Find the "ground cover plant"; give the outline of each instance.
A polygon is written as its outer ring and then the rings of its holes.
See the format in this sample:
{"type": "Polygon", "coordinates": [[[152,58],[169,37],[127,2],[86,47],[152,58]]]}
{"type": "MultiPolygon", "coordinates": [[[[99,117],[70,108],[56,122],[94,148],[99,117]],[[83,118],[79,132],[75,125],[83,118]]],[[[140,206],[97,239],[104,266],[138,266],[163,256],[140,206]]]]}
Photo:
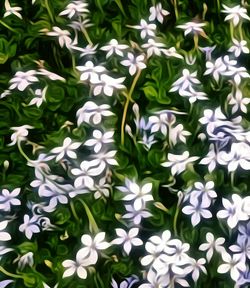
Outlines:
{"type": "Polygon", "coordinates": [[[3,0],[0,4],[0,196],[0,287],[69,288],[96,288],[231,287],[248,287],[250,280],[249,262],[250,256],[250,125],[249,46],[250,22],[248,1],[206,0],[164,0],[160,1],[138,0],[3,0]]]}

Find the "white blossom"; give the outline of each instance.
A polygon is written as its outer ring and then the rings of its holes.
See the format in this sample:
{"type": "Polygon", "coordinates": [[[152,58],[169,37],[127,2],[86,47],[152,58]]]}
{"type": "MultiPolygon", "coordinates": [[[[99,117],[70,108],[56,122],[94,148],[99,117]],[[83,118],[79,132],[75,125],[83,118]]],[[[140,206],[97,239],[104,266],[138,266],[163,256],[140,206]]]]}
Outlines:
{"type": "Polygon", "coordinates": [[[61,28],[54,26],[52,28],[53,31],[47,32],[46,35],[51,36],[58,37],[59,44],[62,49],[63,46],[67,46],[65,47],[70,48],[72,43],[72,39],[69,36],[71,35],[69,31],[67,30],[62,30],[61,28]]]}
{"type": "Polygon", "coordinates": [[[235,113],[240,110],[241,111],[244,113],[247,113],[247,106],[250,102],[250,99],[248,98],[243,98],[243,95],[241,90],[237,87],[236,86],[236,90],[234,94],[233,93],[233,92],[228,95],[227,100],[228,98],[228,103],[229,105],[233,105],[232,108],[232,113],[235,113]]]}
{"type": "Polygon", "coordinates": [[[79,79],[83,81],[88,80],[92,81],[92,79],[98,78],[99,74],[105,72],[106,70],[106,68],[102,66],[97,65],[96,67],[92,61],[88,61],[82,66],[76,66],[77,69],[81,72],[82,72],[80,77],[81,78],[79,79]]]}
{"type": "Polygon", "coordinates": [[[144,62],[145,58],[146,57],[142,54],[136,57],[130,52],[127,55],[128,59],[126,60],[121,61],[121,64],[129,67],[129,73],[132,77],[138,70],[144,69],[146,68],[146,64],[144,62]]]}
{"type": "Polygon", "coordinates": [[[39,233],[40,231],[40,229],[38,225],[37,226],[38,217],[36,216],[35,215],[30,218],[29,215],[25,214],[23,220],[24,218],[24,223],[19,226],[19,230],[20,232],[24,232],[26,237],[31,240],[33,233],[39,233]]]}
{"type": "Polygon", "coordinates": [[[31,129],[35,128],[29,125],[21,125],[23,126],[15,127],[11,127],[10,129],[15,131],[11,136],[12,143],[8,144],[10,146],[14,145],[18,142],[25,141],[27,136],[28,136],[28,129],[31,129]]]}
{"type": "Polygon", "coordinates": [[[249,54],[250,53],[249,48],[245,45],[247,45],[247,42],[244,40],[238,41],[238,40],[233,38],[232,40],[234,45],[233,45],[227,50],[230,52],[234,53],[235,57],[239,57],[241,53],[249,54]]]}
{"type": "Polygon", "coordinates": [[[162,4],[160,3],[158,3],[154,6],[150,7],[150,12],[149,21],[154,21],[156,18],[161,24],[162,22],[163,24],[164,16],[166,16],[170,14],[167,10],[165,10],[162,8],[162,4]]]}
{"type": "Polygon", "coordinates": [[[119,44],[117,40],[115,39],[111,39],[107,45],[100,48],[102,50],[107,52],[106,57],[107,58],[108,58],[112,55],[115,54],[122,57],[124,56],[123,50],[125,50],[129,48],[129,46],[124,44],[119,44]]]}
{"type": "Polygon", "coordinates": [[[142,30],[141,31],[140,35],[142,39],[145,39],[147,35],[148,36],[152,36],[154,37],[155,35],[156,25],[151,23],[149,24],[143,19],[141,19],[140,24],[141,25],[130,26],[128,26],[138,30],[142,30]]]}
{"type": "Polygon", "coordinates": [[[182,77],[181,77],[175,81],[172,85],[172,88],[168,91],[172,92],[179,91],[179,93],[184,91],[188,89],[189,91],[191,86],[192,87],[193,84],[198,84],[202,83],[197,79],[197,71],[196,71],[192,73],[187,69],[185,67],[182,72],[182,77]]]}
{"type": "Polygon", "coordinates": [[[64,10],[58,15],[62,16],[67,15],[70,20],[74,15],[80,15],[85,13],[89,13],[89,10],[85,7],[87,7],[87,3],[83,3],[82,1],[73,1],[67,5],[65,10],[64,10]]]}
{"type": "Polygon", "coordinates": [[[187,23],[181,25],[177,25],[177,29],[178,28],[185,30],[184,33],[185,36],[189,34],[190,33],[196,34],[200,34],[204,35],[205,33],[203,29],[201,27],[207,26],[206,25],[206,23],[191,22],[187,22],[187,23]]]}
{"type": "Polygon", "coordinates": [[[155,42],[155,40],[151,38],[149,38],[148,41],[149,42],[144,44],[143,43],[142,48],[145,48],[147,51],[147,57],[150,58],[153,54],[159,56],[161,56],[162,51],[165,46],[165,44],[157,42],[155,42]]]}
{"type": "Polygon", "coordinates": [[[20,188],[16,188],[12,192],[8,192],[10,191],[6,189],[2,189],[0,196],[0,210],[7,211],[8,213],[11,209],[11,206],[17,206],[21,205],[21,201],[20,200],[16,198],[20,193],[21,189],[20,188]]]}
{"type": "MultiPolygon", "coordinates": [[[[0,241],[7,241],[11,240],[11,235],[7,232],[4,231],[7,227],[9,223],[8,220],[3,220],[5,221],[1,221],[0,224],[0,241]]],[[[1,252],[0,255],[2,254],[1,252]]]]}
{"type": "Polygon", "coordinates": [[[120,228],[115,229],[115,230],[118,237],[111,242],[111,244],[119,245],[123,244],[123,248],[126,254],[129,255],[133,246],[138,246],[143,245],[143,243],[141,239],[137,237],[135,236],[137,236],[139,232],[139,228],[132,228],[127,232],[124,230],[120,228]]]}
{"type": "Polygon", "coordinates": [[[47,86],[43,89],[36,89],[34,92],[34,96],[36,96],[32,98],[28,105],[35,105],[39,108],[42,104],[42,103],[46,101],[46,97],[45,99],[46,93],[48,86],[47,86]]]}
{"type": "Polygon", "coordinates": [[[11,90],[16,88],[20,91],[24,91],[27,87],[35,82],[38,82],[39,80],[35,75],[38,73],[34,70],[30,70],[25,72],[21,71],[16,72],[13,78],[9,81],[11,84],[9,88],[11,90]]]}
{"type": "Polygon", "coordinates": [[[114,131],[110,131],[103,133],[99,130],[95,129],[93,132],[93,138],[88,140],[85,143],[84,141],[84,145],[92,147],[91,146],[95,147],[94,148],[94,152],[97,153],[100,151],[103,145],[103,144],[115,142],[114,141],[113,139],[114,131]]]}
{"type": "Polygon", "coordinates": [[[70,137],[66,137],[63,142],[63,146],[54,148],[51,151],[51,153],[58,154],[56,158],[56,160],[57,162],[61,160],[65,155],[72,159],[76,159],[77,158],[77,154],[72,150],[75,150],[81,146],[83,144],[80,142],[72,142],[71,138],[70,137]]]}
{"type": "Polygon", "coordinates": [[[240,23],[239,22],[243,20],[243,19],[250,20],[250,18],[247,14],[247,9],[242,7],[239,5],[237,5],[233,7],[229,7],[223,4],[222,5],[224,9],[222,12],[228,14],[225,18],[225,21],[232,21],[233,25],[236,26],[240,23]]]}
{"type": "Polygon", "coordinates": [[[14,7],[10,6],[10,4],[8,0],[5,0],[5,5],[4,3],[5,8],[5,12],[3,16],[4,18],[9,16],[13,14],[14,15],[21,19],[22,19],[22,15],[18,12],[23,10],[21,9],[23,8],[16,6],[14,7]]]}

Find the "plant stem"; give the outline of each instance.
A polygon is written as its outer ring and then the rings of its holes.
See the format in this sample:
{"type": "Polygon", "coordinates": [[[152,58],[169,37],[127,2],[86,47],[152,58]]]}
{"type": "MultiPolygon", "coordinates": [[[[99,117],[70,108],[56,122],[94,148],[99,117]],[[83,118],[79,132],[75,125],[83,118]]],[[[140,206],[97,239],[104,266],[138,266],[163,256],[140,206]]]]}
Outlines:
{"type": "Polygon", "coordinates": [[[178,14],[178,5],[177,1],[179,0],[174,0],[174,8],[176,20],[178,20],[179,15],[178,14]]]}
{"type": "Polygon", "coordinates": [[[126,101],[124,107],[122,119],[121,128],[121,144],[124,145],[124,136],[125,124],[127,113],[129,102],[132,101],[132,95],[137,82],[140,76],[141,72],[141,70],[139,69],[134,79],[133,80],[132,84],[129,91],[127,95],[126,101]]]}
{"type": "Polygon", "coordinates": [[[93,43],[94,42],[92,42],[86,29],[87,28],[82,27],[81,30],[86,39],[90,46],[91,45],[92,47],[93,43]]]}
{"type": "Polygon", "coordinates": [[[235,176],[234,178],[235,174],[235,171],[232,171],[230,175],[231,185],[233,188],[234,186],[234,180],[235,176]]]}
{"type": "Polygon", "coordinates": [[[230,21],[230,32],[231,40],[233,40],[234,36],[234,29],[232,21],[230,21]]]}
{"type": "Polygon", "coordinates": [[[173,226],[174,232],[176,236],[178,235],[177,228],[177,221],[179,213],[179,205],[177,204],[175,213],[173,222],[173,226]]]}
{"type": "Polygon", "coordinates": [[[241,42],[242,41],[244,37],[243,36],[242,26],[242,22],[241,20],[238,26],[240,38],[241,42]]]}
{"type": "Polygon", "coordinates": [[[47,10],[50,18],[52,23],[53,21],[54,23],[54,19],[53,14],[50,8],[48,0],[45,0],[44,3],[47,10]]]}
{"type": "Polygon", "coordinates": [[[89,221],[89,229],[91,233],[95,232],[93,233],[97,234],[99,230],[99,229],[93,216],[89,208],[83,200],[79,198],[80,199],[76,199],[79,200],[81,202],[84,207],[86,213],[89,221]]]}
{"type": "Polygon", "coordinates": [[[14,274],[7,271],[1,266],[0,267],[0,272],[1,272],[6,275],[13,278],[21,278],[22,280],[23,277],[19,275],[14,274]]]}
{"type": "Polygon", "coordinates": [[[11,31],[15,33],[19,33],[18,32],[7,24],[1,20],[0,19],[0,24],[1,24],[11,31]]]}
{"type": "Polygon", "coordinates": [[[26,155],[21,146],[21,141],[17,141],[17,144],[19,151],[21,154],[28,162],[32,160],[26,155]]]}
{"type": "Polygon", "coordinates": [[[80,220],[76,212],[73,201],[71,201],[70,204],[71,210],[73,215],[77,222],[80,222],[80,220]]]}

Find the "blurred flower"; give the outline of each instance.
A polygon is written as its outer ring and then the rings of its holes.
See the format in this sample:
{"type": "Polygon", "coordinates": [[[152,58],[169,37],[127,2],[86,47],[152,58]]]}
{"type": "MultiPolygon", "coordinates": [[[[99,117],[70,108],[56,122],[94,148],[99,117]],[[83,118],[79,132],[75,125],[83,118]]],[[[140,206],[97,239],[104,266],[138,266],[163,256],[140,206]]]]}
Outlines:
{"type": "Polygon", "coordinates": [[[123,248],[127,255],[129,255],[132,248],[132,246],[138,246],[143,245],[143,243],[141,239],[135,236],[137,236],[139,232],[139,229],[137,228],[131,228],[128,232],[128,233],[124,230],[120,228],[116,228],[118,229],[115,229],[117,236],[119,236],[119,237],[115,239],[110,243],[113,244],[118,245],[123,244],[123,248]]]}
{"type": "Polygon", "coordinates": [[[39,80],[35,75],[38,73],[34,70],[30,70],[25,72],[19,71],[15,73],[14,78],[13,78],[8,82],[12,83],[9,88],[11,90],[16,88],[20,91],[24,91],[30,84],[33,84],[33,82],[39,82],[39,80]]]}
{"type": "Polygon", "coordinates": [[[24,232],[26,237],[31,240],[33,233],[39,233],[40,231],[40,229],[38,225],[37,226],[38,217],[36,216],[34,216],[30,218],[29,215],[25,214],[23,220],[24,218],[24,223],[19,226],[19,230],[20,232],[24,232]]]}
{"type": "Polygon", "coordinates": [[[182,141],[180,142],[186,143],[186,137],[191,135],[192,134],[188,131],[184,130],[184,128],[182,124],[178,124],[177,126],[171,128],[169,132],[169,140],[174,144],[172,145],[176,145],[177,141],[182,141]]]}
{"type": "MultiPolygon", "coordinates": [[[[5,221],[1,221],[0,224],[0,241],[7,241],[11,240],[11,235],[7,232],[3,231],[7,228],[9,222],[7,221],[9,220],[3,220],[5,221]]],[[[1,252],[0,255],[2,254],[1,252]]]]}
{"type": "Polygon", "coordinates": [[[207,232],[209,233],[206,233],[206,237],[207,243],[204,243],[199,246],[199,250],[203,251],[207,251],[206,254],[207,261],[210,262],[214,252],[215,251],[221,254],[226,253],[226,251],[224,247],[223,246],[225,242],[225,239],[222,237],[215,239],[213,234],[211,232],[207,232]]]}
{"type": "Polygon", "coordinates": [[[175,27],[185,30],[184,33],[185,36],[189,34],[190,33],[197,34],[201,34],[203,37],[205,34],[204,29],[200,28],[206,26],[206,23],[191,22],[187,22],[187,23],[180,25],[178,25],[175,27]]]}
{"type": "Polygon", "coordinates": [[[157,42],[155,42],[155,40],[151,38],[149,38],[148,41],[148,43],[143,44],[141,47],[146,49],[147,51],[147,57],[150,58],[153,54],[159,56],[161,55],[162,51],[165,46],[165,44],[157,42]]]}
{"type": "Polygon", "coordinates": [[[85,142],[84,141],[84,145],[89,146],[93,146],[94,148],[94,152],[97,153],[100,151],[103,145],[103,144],[110,143],[114,142],[113,138],[112,138],[114,134],[114,131],[110,131],[103,133],[99,130],[95,130],[94,129],[93,134],[94,139],[90,139],[85,142]]]}
{"type": "Polygon", "coordinates": [[[236,26],[238,25],[240,21],[244,19],[249,20],[250,20],[250,18],[247,14],[247,9],[242,7],[239,5],[237,5],[233,7],[229,7],[223,4],[222,5],[224,9],[222,12],[228,14],[225,18],[225,21],[232,21],[233,25],[236,26]]]}
{"type": "Polygon", "coordinates": [[[135,283],[139,282],[139,278],[135,275],[130,276],[132,277],[128,277],[123,281],[121,282],[119,286],[118,285],[116,281],[112,278],[111,284],[112,286],[112,288],[132,288],[132,287],[135,283]]]}
{"type": "Polygon", "coordinates": [[[223,72],[223,75],[228,76],[233,76],[233,79],[236,86],[239,86],[241,82],[241,78],[250,78],[250,76],[245,67],[238,67],[230,66],[227,71],[223,72]]]}
{"type": "Polygon", "coordinates": [[[12,14],[16,16],[21,19],[22,19],[22,15],[17,11],[22,11],[22,8],[17,6],[15,7],[11,7],[9,1],[7,0],[5,0],[5,12],[3,16],[4,18],[7,17],[12,14]]]}
{"type": "Polygon", "coordinates": [[[102,116],[106,117],[114,115],[114,113],[109,110],[111,108],[110,105],[106,104],[97,105],[95,102],[91,101],[87,101],[83,106],[83,107],[78,110],[76,114],[77,116],[77,125],[79,126],[84,122],[91,124],[89,123],[96,125],[102,122],[102,116]]]}
{"type": "Polygon", "coordinates": [[[241,256],[237,254],[231,255],[227,253],[223,253],[222,256],[222,258],[225,263],[220,265],[217,270],[217,272],[222,274],[225,273],[230,272],[230,274],[231,278],[235,281],[237,281],[240,275],[240,272],[244,272],[246,270],[246,266],[244,262],[241,261],[240,257],[241,256]]]}
{"type": "Polygon", "coordinates": [[[210,144],[208,154],[204,157],[203,158],[199,163],[203,165],[208,165],[208,170],[210,173],[215,169],[217,161],[217,153],[216,155],[214,144],[210,144]]]}
{"type": "Polygon", "coordinates": [[[238,41],[238,40],[233,38],[232,40],[234,44],[234,45],[229,48],[228,50],[229,52],[233,52],[235,56],[235,57],[239,57],[241,53],[249,54],[250,53],[249,48],[245,45],[247,45],[247,42],[244,40],[238,41]]]}
{"type": "Polygon", "coordinates": [[[126,77],[116,78],[110,77],[109,75],[103,74],[100,77],[92,75],[92,76],[90,79],[91,84],[95,85],[94,86],[93,91],[94,96],[102,94],[102,93],[108,96],[112,96],[114,92],[114,90],[119,90],[127,88],[122,84],[124,82],[125,78],[126,77]]]}
{"type": "Polygon", "coordinates": [[[7,279],[7,280],[0,281],[0,287],[3,288],[7,287],[9,284],[14,282],[14,280],[7,279]]]}
{"type": "Polygon", "coordinates": [[[148,218],[154,216],[151,213],[143,208],[139,210],[136,210],[134,206],[135,205],[125,205],[125,208],[127,213],[122,216],[122,218],[127,219],[131,219],[134,224],[135,225],[139,225],[141,222],[143,218],[148,218]]]}
{"type": "Polygon", "coordinates": [[[72,39],[69,36],[71,35],[69,31],[67,30],[63,30],[58,27],[54,26],[52,27],[53,31],[45,33],[47,34],[45,35],[51,36],[58,37],[59,44],[61,48],[64,46],[68,47],[66,48],[70,48],[70,47],[72,43],[72,39]]]}
{"type": "Polygon", "coordinates": [[[226,71],[227,67],[223,61],[222,57],[220,57],[216,59],[214,63],[212,61],[208,61],[206,62],[206,66],[207,70],[204,73],[204,75],[212,74],[214,78],[216,81],[217,83],[219,80],[219,76],[221,75],[226,71]]]}
{"type": "Polygon", "coordinates": [[[24,266],[28,266],[32,267],[34,264],[34,260],[33,256],[34,256],[33,252],[29,252],[25,254],[20,257],[17,258],[18,262],[18,269],[22,270],[26,267],[24,266]]]}
{"type": "Polygon", "coordinates": [[[2,189],[2,192],[0,196],[0,210],[7,211],[7,212],[11,210],[11,205],[16,206],[22,205],[20,200],[16,198],[20,193],[21,189],[19,188],[17,188],[10,192],[6,189],[2,189]]]}
{"type": "Polygon", "coordinates": [[[67,15],[70,20],[74,15],[78,16],[85,13],[89,13],[89,11],[86,7],[89,5],[86,3],[81,2],[83,1],[73,1],[67,5],[65,10],[64,10],[58,15],[62,16],[67,15]]]}
{"type": "Polygon", "coordinates": [[[162,8],[162,4],[160,3],[158,3],[154,6],[150,7],[150,12],[149,21],[154,21],[156,18],[161,24],[162,22],[163,24],[164,16],[166,16],[170,14],[167,10],[165,10],[162,8]]]}
{"type": "Polygon", "coordinates": [[[144,207],[146,202],[148,201],[152,201],[154,200],[152,195],[151,194],[152,187],[152,183],[147,183],[140,187],[138,184],[126,178],[125,181],[126,186],[125,187],[121,186],[117,187],[121,192],[128,193],[123,199],[125,201],[129,201],[134,200],[133,205],[135,209],[136,210],[140,210],[144,207]]]}
{"type": "Polygon", "coordinates": [[[222,203],[225,209],[217,212],[217,217],[221,219],[227,218],[227,223],[230,228],[233,229],[239,223],[237,222],[247,220],[249,219],[249,217],[245,211],[243,211],[242,207],[244,203],[244,199],[242,199],[239,195],[235,194],[232,194],[232,203],[227,199],[226,198],[222,198],[222,203]]]}
{"type": "Polygon", "coordinates": [[[118,55],[122,57],[124,56],[124,54],[122,50],[125,50],[129,48],[129,46],[127,45],[117,43],[119,42],[115,39],[111,39],[113,40],[110,40],[109,44],[100,48],[102,50],[107,52],[106,57],[107,58],[114,54],[118,55]]]}
{"type": "Polygon", "coordinates": [[[233,92],[229,94],[227,98],[229,102],[228,103],[229,105],[233,105],[232,109],[232,113],[235,113],[239,111],[239,110],[243,112],[243,113],[247,113],[247,109],[246,104],[247,106],[250,102],[250,99],[248,98],[243,98],[243,96],[241,91],[237,86],[234,95],[233,92]]]}
{"type": "Polygon", "coordinates": [[[199,159],[197,156],[189,157],[189,153],[188,151],[184,151],[183,154],[179,155],[171,154],[173,153],[168,153],[168,161],[161,164],[164,167],[171,167],[171,173],[172,175],[179,174],[185,170],[187,165],[199,159]]]}
{"type": "Polygon", "coordinates": [[[172,84],[172,88],[168,91],[170,92],[174,92],[178,90],[180,92],[178,93],[185,91],[186,89],[190,89],[190,86],[191,88],[193,84],[200,84],[201,82],[196,78],[197,76],[197,71],[190,73],[188,69],[184,68],[186,69],[183,69],[182,74],[183,76],[181,77],[172,84]]]}
{"type": "Polygon", "coordinates": [[[82,279],[86,279],[87,277],[87,272],[86,268],[89,264],[89,262],[81,259],[80,254],[77,254],[76,257],[76,261],[70,260],[65,260],[62,262],[62,266],[65,268],[66,268],[63,274],[62,278],[70,277],[71,276],[75,273],[76,273],[78,277],[82,279]]]}
{"type": "Polygon", "coordinates": [[[206,260],[203,258],[201,258],[197,260],[191,258],[190,260],[191,262],[189,267],[193,268],[192,269],[192,278],[194,282],[198,282],[197,281],[199,278],[200,271],[201,271],[205,274],[207,274],[207,271],[205,267],[204,266],[205,262],[206,264],[206,260]]]}
{"type": "Polygon", "coordinates": [[[137,71],[138,70],[147,68],[144,62],[145,58],[146,57],[142,54],[136,57],[131,53],[129,52],[127,55],[128,59],[126,60],[121,61],[121,64],[129,67],[129,73],[132,77],[137,71]]]}
{"type": "Polygon", "coordinates": [[[11,127],[10,129],[15,131],[11,136],[12,143],[8,144],[10,146],[14,145],[18,142],[20,142],[26,140],[26,136],[28,136],[28,129],[32,129],[35,128],[29,125],[21,125],[23,126],[15,127],[11,127]]]}
{"type": "Polygon", "coordinates": [[[102,66],[95,66],[93,62],[91,61],[87,61],[84,66],[76,66],[77,69],[82,72],[80,78],[81,81],[89,80],[92,81],[92,79],[99,78],[99,74],[105,72],[106,70],[106,68],[102,66]]]}
{"type": "Polygon", "coordinates": [[[150,24],[152,23],[148,24],[144,19],[142,19],[141,18],[140,25],[131,26],[127,26],[138,30],[141,30],[141,34],[140,35],[142,39],[146,38],[146,36],[155,36],[156,25],[154,24],[150,24]]]}
{"type": "Polygon", "coordinates": [[[212,213],[207,209],[210,205],[210,203],[205,202],[201,202],[196,198],[190,198],[190,205],[185,206],[181,209],[184,214],[191,215],[191,222],[193,226],[194,227],[200,223],[201,219],[201,217],[208,219],[208,218],[212,218],[212,213]]]}
{"type": "Polygon", "coordinates": [[[42,75],[48,77],[50,80],[55,81],[56,81],[56,80],[65,82],[66,81],[65,78],[62,77],[57,74],[47,70],[44,68],[39,68],[37,73],[38,75],[42,75]]]}
{"type": "Polygon", "coordinates": [[[51,151],[51,153],[58,154],[56,158],[56,162],[60,161],[65,155],[72,159],[76,159],[77,158],[77,154],[73,151],[71,150],[75,150],[81,146],[83,144],[80,142],[72,142],[72,140],[70,137],[66,137],[63,142],[63,146],[54,148],[51,151]]]}
{"type": "Polygon", "coordinates": [[[46,86],[43,90],[41,89],[36,89],[34,92],[34,96],[36,97],[33,97],[31,101],[30,101],[28,105],[30,106],[31,105],[35,105],[39,108],[42,104],[42,103],[46,101],[46,97],[45,99],[46,93],[48,86],[46,86]]]}

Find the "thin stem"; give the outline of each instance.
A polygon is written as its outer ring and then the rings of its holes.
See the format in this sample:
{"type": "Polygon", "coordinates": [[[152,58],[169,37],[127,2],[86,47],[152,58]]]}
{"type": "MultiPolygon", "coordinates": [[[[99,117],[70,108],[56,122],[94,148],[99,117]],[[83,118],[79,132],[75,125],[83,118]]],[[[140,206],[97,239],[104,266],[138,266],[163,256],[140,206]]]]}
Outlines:
{"type": "Polygon", "coordinates": [[[141,72],[141,70],[139,69],[133,81],[128,94],[127,95],[126,101],[124,107],[122,120],[121,127],[121,144],[124,145],[124,136],[125,124],[127,113],[129,102],[132,101],[132,95],[137,82],[140,76],[141,72]]]}
{"type": "Polygon", "coordinates": [[[89,221],[89,228],[90,232],[93,232],[97,234],[99,230],[99,229],[95,220],[89,208],[83,200],[79,198],[80,199],[76,199],[79,200],[81,202],[84,207],[86,213],[89,221]]]}
{"type": "Polygon", "coordinates": [[[244,37],[243,36],[242,23],[242,22],[241,20],[238,26],[240,37],[241,42],[242,41],[244,37]]]}
{"type": "Polygon", "coordinates": [[[0,19],[0,24],[1,24],[11,31],[15,33],[19,33],[18,32],[7,24],[1,20],[0,19]]]}
{"type": "Polygon", "coordinates": [[[178,14],[178,5],[177,1],[179,0],[174,0],[174,8],[176,20],[178,20],[179,15],[178,14]]]}
{"type": "Polygon", "coordinates": [[[235,175],[235,171],[232,171],[230,175],[231,185],[233,188],[234,186],[234,181],[235,175]]]}
{"type": "Polygon", "coordinates": [[[50,18],[53,23],[54,21],[54,19],[53,14],[50,8],[48,0],[45,0],[44,3],[47,10],[50,18]]]}
{"type": "Polygon", "coordinates": [[[87,41],[90,45],[93,45],[93,42],[92,42],[86,29],[87,28],[82,27],[81,30],[87,41]]]}
{"type": "Polygon", "coordinates": [[[73,215],[77,222],[80,222],[80,220],[76,212],[73,201],[71,201],[70,204],[71,210],[73,215]]]}
{"type": "Polygon", "coordinates": [[[29,162],[32,160],[26,155],[21,146],[21,141],[17,141],[17,144],[19,151],[24,158],[29,162]]]}
{"type": "Polygon", "coordinates": [[[1,272],[6,275],[13,278],[21,278],[22,280],[23,277],[19,275],[14,274],[10,272],[9,272],[6,270],[1,266],[0,267],[0,272],[1,272]]]}
{"type": "Polygon", "coordinates": [[[173,223],[173,227],[175,235],[178,235],[177,228],[177,221],[179,213],[179,206],[177,203],[177,205],[174,217],[173,223]]]}
{"type": "Polygon", "coordinates": [[[217,0],[217,8],[219,15],[220,13],[220,0],[217,0]]]}
{"type": "Polygon", "coordinates": [[[234,36],[234,30],[233,23],[234,22],[230,21],[230,32],[231,40],[233,40],[234,36]]]}

